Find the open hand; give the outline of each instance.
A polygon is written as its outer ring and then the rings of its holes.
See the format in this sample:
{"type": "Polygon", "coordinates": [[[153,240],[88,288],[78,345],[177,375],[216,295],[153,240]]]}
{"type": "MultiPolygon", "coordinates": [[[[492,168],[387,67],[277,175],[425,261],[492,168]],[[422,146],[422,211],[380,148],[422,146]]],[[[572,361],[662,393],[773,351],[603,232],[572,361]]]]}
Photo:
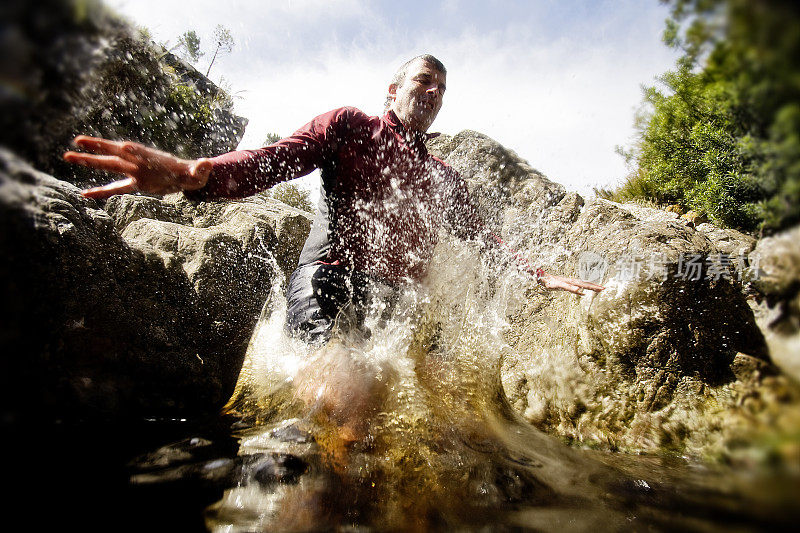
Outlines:
{"type": "Polygon", "coordinates": [[[86,136],[77,136],[74,141],[75,145],[92,153],[68,151],[63,156],[65,161],[125,175],[127,178],[99,187],[92,188],[82,191],[82,195],[89,198],[106,198],[113,195],[139,191],[158,194],[166,194],[186,190],[198,189],[205,186],[212,168],[212,163],[209,159],[185,160],[168,153],[133,142],[121,142],[86,136]]]}
{"type": "Polygon", "coordinates": [[[597,292],[604,290],[604,287],[587,281],[550,274],[542,271],[537,277],[539,284],[549,290],[562,290],[580,295],[584,294],[583,290],[586,289],[597,292]]]}

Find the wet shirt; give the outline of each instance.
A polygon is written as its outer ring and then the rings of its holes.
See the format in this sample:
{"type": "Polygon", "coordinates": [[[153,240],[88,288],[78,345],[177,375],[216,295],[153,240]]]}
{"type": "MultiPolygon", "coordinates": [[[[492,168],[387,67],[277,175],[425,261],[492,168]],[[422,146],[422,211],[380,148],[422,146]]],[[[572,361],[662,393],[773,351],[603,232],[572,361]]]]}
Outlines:
{"type": "Polygon", "coordinates": [[[240,198],[320,169],[322,182],[320,202],[313,226],[300,257],[300,265],[321,262],[340,264],[391,282],[419,279],[425,275],[441,228],[446,226],[463,238],[475,237],[482,225],[474,205],[470,201],[464,180],[448,165],[428,153],[425,145],[426,135],[406,130],[391,110],[382,117],[369,116],[355,108],[345,107],[320,115],[288,137],[262,149],[230,152],[212,159],[213,170],[205,188],[187,194],[195,199],[240,198]]]}

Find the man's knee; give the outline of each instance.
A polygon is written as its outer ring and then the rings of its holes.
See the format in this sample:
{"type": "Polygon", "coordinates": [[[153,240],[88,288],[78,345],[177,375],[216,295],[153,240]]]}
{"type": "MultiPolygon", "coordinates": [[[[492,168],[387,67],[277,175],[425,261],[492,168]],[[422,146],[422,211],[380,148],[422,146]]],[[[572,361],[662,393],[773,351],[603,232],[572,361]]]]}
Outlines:
{"type": "Polygon", "coordinates": [[[292,275],[287,286],[287,315],[285,327],[286,331],[293,336],[298,337],[310,344],[321,344],[329,340],[336,320],[340,312],[352,299],[352,285],[346,272],[341,267],[319,264],[300,266],[292,275]]]}

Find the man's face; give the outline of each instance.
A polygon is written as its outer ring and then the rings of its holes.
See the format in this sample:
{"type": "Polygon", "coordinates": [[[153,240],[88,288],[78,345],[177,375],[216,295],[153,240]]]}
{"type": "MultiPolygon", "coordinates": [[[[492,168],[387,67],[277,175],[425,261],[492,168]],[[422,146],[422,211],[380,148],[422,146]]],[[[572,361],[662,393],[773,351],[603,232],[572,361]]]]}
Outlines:
{"type": "Polygon", "coordinates": [[[442,101],[446,86],[446,75],[435,68],[424,60],[420,59],[410,65],[402,85],[390,85],[389,90],[390,98],[392,98],[391,108],[406,128],[424,133],[433,122],[442,106],[442,101]]]}

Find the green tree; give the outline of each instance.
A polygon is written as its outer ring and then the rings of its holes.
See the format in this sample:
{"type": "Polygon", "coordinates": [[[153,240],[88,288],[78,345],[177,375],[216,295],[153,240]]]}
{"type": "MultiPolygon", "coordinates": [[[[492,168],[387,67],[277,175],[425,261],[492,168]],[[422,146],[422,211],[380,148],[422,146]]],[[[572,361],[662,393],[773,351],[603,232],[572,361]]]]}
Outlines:
{"type": "Polygon", "coordinates": [[[228,29],[221,25],[217,25],[214,32],[214,39],[216,43],[216,47],[211,61],[205,75],[208,76],[219,52],[229,53],[233,50],[234,42],[233,37],[228,29]]]}
{"type": "Polygon", "coordinates": [[[267,134],[263,143],[264,146],[267,146],[276,142],[282,138],[279,134],[272,132],[274,133],[269,133],[267,134]]]}
{"type": "Polygon", "coordinates": [[[270,196],[275,199],[288,205],[307,212],[312,212],[314,207],[310,199],[310,193],[307,189],[302,189],[293,183],[282,183],[277,185],[270,190],[270,196]]]}
{"type": "Polygon", "coordinates": [[[200,38],[194,30],[190,30],[179,36],[178,44],[175,48],[182,50],[184,57],[194,63],[195,63],[205,54],[201,51],[200,44],[200,38]]]}
{"type": "Polygon", "coordinates": [[[636,169],[617,193],[621,196],[640,194],[660,203],[678,203],[705,213],[718,222],[745,230],[775,231],[800,221],[800,9],[795,3],[781,0],[671,0],[671,15],[664,33],[665,43],[683,52],[675,70],[662,75],[659,86],[645,88],[645,104],[637,119],[638,141],[624,154],[636,169]]]}

